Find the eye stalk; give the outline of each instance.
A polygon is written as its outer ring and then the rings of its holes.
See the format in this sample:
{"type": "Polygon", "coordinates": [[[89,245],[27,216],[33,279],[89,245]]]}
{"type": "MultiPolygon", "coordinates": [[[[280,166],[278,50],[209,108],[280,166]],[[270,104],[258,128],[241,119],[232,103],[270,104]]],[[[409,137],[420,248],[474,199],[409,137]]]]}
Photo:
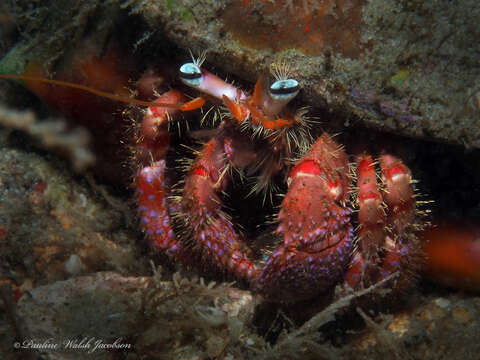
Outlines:
{"type": "Polygon", "coordinates": [[[180,75],[179,75],[181,80],[187,85],[194,87],[198,87],[201,84],[202,80],[202,72],[200,68],[197,64],[190,62],[182,65],[179,70],[180,75]]]}
{"type": "Polygon", "coordinates": [[[283,79],[278,79],[270,86],[269,91],[269,96],[266,97],[263,102],[263,107],[265,112],[272,116],[275,116],[281,113],[281,112],[290,101],[296,97],[299,92],[300,88],[299,82],[294,79],[285,78],[283,79]]]}

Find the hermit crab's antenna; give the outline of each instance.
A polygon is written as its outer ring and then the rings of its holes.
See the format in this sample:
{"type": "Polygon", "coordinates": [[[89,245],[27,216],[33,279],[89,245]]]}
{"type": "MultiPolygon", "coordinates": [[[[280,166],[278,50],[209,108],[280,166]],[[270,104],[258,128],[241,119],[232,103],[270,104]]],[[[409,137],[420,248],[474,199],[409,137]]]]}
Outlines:
{"type": "Polygon", "coordinates": [[[133,98],[126,97],[102,91],[83,85],[65,81],[48,79],[38,76],[33,76],[21,74],[0,74],[0,79],[9,79],[29,81],[34,81],[54,85],[77,89],[86,92],[102,97],[115,101],[130,104],[134,104],[147,107],[151,106],[158,107],[163,107],[185,111],[197,109],[203,105],[203,99],[198,98],[184,104],[181,103],[177,104],[173,104],[158,102],[145,101],[133,98]]]}

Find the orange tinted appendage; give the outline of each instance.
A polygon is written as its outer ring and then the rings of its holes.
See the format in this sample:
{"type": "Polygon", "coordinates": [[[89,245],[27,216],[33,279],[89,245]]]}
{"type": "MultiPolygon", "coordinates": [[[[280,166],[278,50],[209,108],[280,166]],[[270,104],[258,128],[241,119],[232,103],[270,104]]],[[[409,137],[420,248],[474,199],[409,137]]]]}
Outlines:
{"type": "MultiPolygon", "coordinates": [[[[67,81],[53,80],[35,76],[24,75],[8,74],[0,74],[0,78],[7,79],[15,79],[34,82],[40,82],[46,84],[61,86],[81,90],[102,97],[115,101],[143,106],[157,106],[175,109],[183,109],[181,108],[187,104],[172,104],[138,100],[139,99],[125,97],[116,95],[102,91],[94,89],[84,85],[68,82],[67,81]]],[[[193,102],[197,101],[194,98],[193,102]]]]}
{"type": "Polygon", "coordinates": [[[289,120],[284,118],[280,118],[272,120],[269,120],[255,105],[245,104],[251,114],[253,123],[257,124],[261,122],[265,129],[276,130],[282,128],[282,127],[291,125],[293,122],[293,120],[289,120]]]}
{"type": "Polygon", "coordinates": [[[283,119],[285,118],[279,118],[274,121],[275,125],[274,129],[279,129],[285,126],[289,126],[292,125],[293,121],[294,120],[283,119]]]}
{"type": "Polygon", "coordinates": [[[255,86],[252,100],[254,104],[258,106],[262,106],[263,104],[263,92],[262,94],[263,88],[263,78],[261,77],[259,77],[255,86]]]}
{"type": "Polygon", "coordinates": [[[222,96],[225,105],[227,106],[229,110],[232,114],[238,121],[240,123],[244,121],[245,119],[240,105],[236,104],[229,98],[225,95],[222,96]]]}
{"type": "Polygon", "coordinates": [[[185,111],[190,111],[198,109],[202,107],[205,103],[205,99],[201,97],[198,97],[188,102],[183,104],[180,108],[180,110],[185,111]]]}

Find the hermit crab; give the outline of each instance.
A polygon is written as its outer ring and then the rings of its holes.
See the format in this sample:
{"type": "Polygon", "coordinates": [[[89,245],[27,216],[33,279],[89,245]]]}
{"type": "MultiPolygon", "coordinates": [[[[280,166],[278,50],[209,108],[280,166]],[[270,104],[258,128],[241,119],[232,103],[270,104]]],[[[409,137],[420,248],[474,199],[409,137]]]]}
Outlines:
{"type": "MultiPolygon", "coordinates": [[[[269,87],[260,76],[251,95],[203,69],[201,59],[181,65],[178,74],[183,83],[194,89],[199,97],[189,101],[181,90],[173,89],[160,95],[153,103],[109,94],[80,85],[24,75],[0,75],[4,78],[31,80],[72,87],[112,99],[148,107],[137,130],[133,147],[139,169],[136,176],[136,193],[140,218],[149,241],[154,248],[174,259],[190,265],[228,273],[235,278],[250,283],[252,289],[273,302],[292,303],[329,293],[336,287],[358,289],[391,278],[387,285],[397,289],[405,288],[416,273],[420,264],[421,250],[416,234],[423,228],[410,169],[398,158],[383,152],[376,161],[367,153],[354,154],[351,159],[333,137],[326,133],[314,138],[312,128],[318,124],[309,120],[304,109],[293,111],[287,107],[300,91],[300,84],[290,76],[286,66],[273,67],[275,80],[269,87]],[[271,225],[272,230],[262,237],[269,239],[258,253],[247,245],[258,240],[235,224],[223,200],[235,172],[257,178],[250,193],[271,193],[277,191],[276,182],[284,182],[287,190],[271,225]],[[169,178],[166,158],[170,143],[169,125],[180,112],[199,110],[205,103],[205,96],[223,103],[225,109],[217,129],[186,167],[184,179],[176,185],[169,178]]],[[[260,210],[253,208],[251,216],[260,210]]]]}
{"type": "MultiPolygon", "coordinates": [[[[144,230],[152,246],[175,260],[194,266],[219,270],[251,284],[251,288],[271,301],[292,303],[330,292],[338,285],[355,289],[374,284],[388,277],[396,278],[389,286],[404,289],[415,272],[420,251],[416,234],[422,227],[417,215],[417,205],[411,171],[398,157],[383,153],[375,160],[366,153],[355,154],[351,160],[342,147],[327,133],[313,139],[311,128],[316,124],[307,118],[305,110],[293,111],[287,106],[300,90],[300,84],[289,76],[284,67],[276,67],[274,83],[267,87],[262,77],[258,80],[251,95],[203,69],[201,59],[181,65],[179,75],[183,83],[196,90],[201,97],[186,103],[184,93],[173,89],[157,98],[158,106],[150,106],[146,111],[137,135],[136,150],[144,159],[146,155],[150,161],[137,172],[136,187],[139,213],[144,230]],[[231,214],[225,208],[223,200],[234,171],[257,177],[251,193],[275,191],[274,181],[285,181],[287,189],[267,237],[272,240],[258,255],[247,244],[252,242],[251,235],[232,222],[231,214]],[[216,133],[196,153],[195,159],[188,164],[183,181],[174,186],[169,179],[166,158],[170,138],[168,124],[181,110],[192,110],[204,104],[202,97],[214,98],[223,103],[225,109],[216,133]]],[[[253,217],[258,209],[251,209],[253,217]]]]}

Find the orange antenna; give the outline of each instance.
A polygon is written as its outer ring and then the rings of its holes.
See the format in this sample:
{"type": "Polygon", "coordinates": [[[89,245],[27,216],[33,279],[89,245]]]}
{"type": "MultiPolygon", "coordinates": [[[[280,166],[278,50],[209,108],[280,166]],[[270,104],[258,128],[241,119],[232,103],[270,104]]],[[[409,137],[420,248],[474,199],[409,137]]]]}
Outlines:
{"type": "Polygon", "coordinates": [[[171,104],[155,102],[144,101],[132,98],[125,97],[94,89],[84,85],[57,80],[53,80],[35,76],[14,74],[0,74],[0,78],[7,79],[14,79],[32,81],[38,81],[44,83],[60,86],[63,86],[81,90],[87,92],[115,101],[143,106],[165,107],[168,108],[178,109],[185,111],[193,110],[203,106],[204,100],[203,102],[198,98],[184,104],[171,104]],[[195,102],[196,106],[190,104],[195,102]]]}

